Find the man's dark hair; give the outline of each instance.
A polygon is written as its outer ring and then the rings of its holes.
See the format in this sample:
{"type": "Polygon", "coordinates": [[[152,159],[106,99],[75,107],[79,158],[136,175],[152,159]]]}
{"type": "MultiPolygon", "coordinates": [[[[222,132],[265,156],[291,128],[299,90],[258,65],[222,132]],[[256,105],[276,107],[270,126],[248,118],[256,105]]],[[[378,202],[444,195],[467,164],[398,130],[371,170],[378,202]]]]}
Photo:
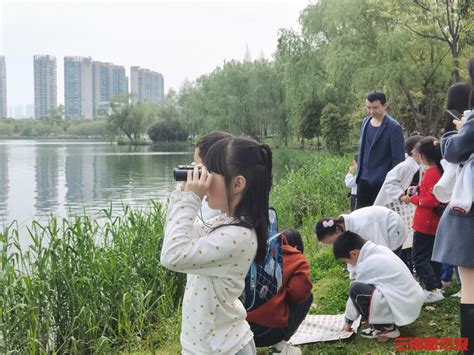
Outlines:
{"type": "Polygon", "coordinates": [[[418,134],[416,135],[410,136],[405,142],[404,148],[407,155],[412,156],[413,151],[416,145],[423,137],[423,136],[418,134]]]}
{"type": "Polygon", "coordinates": [[[200,156],[203,161],[205,157],[211,146],[216,142],[220,140],[225,138],[229,138],[234,137],[229,133],[221,131],[214,131],[209,133],[208,133],[201,137],[197,142],[195,146],[195,148],[199,148],[199,156],[200,156]]]}
{"type": "Polygon", "coordinates": [[[350,251],[355,250],[360,250],[367,241],[361,237],[357,234],[349,231],[346,231],[336,238],[335,242],[333,244],[333,253],[336,259],[346,258],[350,258],[350,251]]]}
{"type": "Polygon", "coordinates": [[[369,92],[366,99],[370,102],[380,101],[380,102],[383,106],[386,102],[387,101],[386,96],[383,92],[374,90],[375,91],[369,92]]]}

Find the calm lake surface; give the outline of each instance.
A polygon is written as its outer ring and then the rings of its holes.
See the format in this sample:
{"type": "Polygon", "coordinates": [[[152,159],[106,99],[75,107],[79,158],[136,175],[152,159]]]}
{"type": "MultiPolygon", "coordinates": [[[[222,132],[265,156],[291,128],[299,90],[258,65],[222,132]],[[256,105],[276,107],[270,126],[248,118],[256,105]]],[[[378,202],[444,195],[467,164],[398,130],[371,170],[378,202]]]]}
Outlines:
{"type": "Polygon", "coordinates": [[[164,200],[175,186],[172,174],[172,168],[179,164],[186,164],[192,161],[192,147],[187,151],[168,151],[151,146],[130,147],[102,142],[14,140],[0,140],[0,227],[4,227],[16,220],[21,228],[30,224],[33,218],[43,222],[51,215],[62,217],[87,214],[93,217],[100,216],[100,210],[109,208],[111,204],[115,210],[120,210],[122,203],[140,207],[145,206],[150,199],[164,200]]]}

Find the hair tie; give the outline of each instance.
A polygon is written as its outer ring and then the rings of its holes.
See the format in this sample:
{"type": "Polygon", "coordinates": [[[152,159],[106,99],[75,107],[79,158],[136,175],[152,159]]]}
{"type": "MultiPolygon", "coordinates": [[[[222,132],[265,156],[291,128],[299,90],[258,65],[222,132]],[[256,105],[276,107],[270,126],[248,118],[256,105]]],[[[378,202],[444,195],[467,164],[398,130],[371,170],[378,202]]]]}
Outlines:
{"type": "Polygon", "coordinates": [[[440,143],[439,142],[438,140],[434,140],[433,143],[434,146],[436,146],[440,143]]]}
{"type": "Polygon", "coordinates": [[[334,226],[334,222],[333,220],[329,220],[327,221],[323,221],[322,224],[324,228],[328,228],[334,226]]]}

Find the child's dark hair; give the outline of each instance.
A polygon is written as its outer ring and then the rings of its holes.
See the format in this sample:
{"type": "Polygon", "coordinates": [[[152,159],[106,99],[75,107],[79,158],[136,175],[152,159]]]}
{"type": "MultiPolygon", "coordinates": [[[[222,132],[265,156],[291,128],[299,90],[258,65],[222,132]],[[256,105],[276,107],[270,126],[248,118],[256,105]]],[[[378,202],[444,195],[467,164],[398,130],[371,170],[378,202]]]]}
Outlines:
{"type": "Polygon", "coordinates": [[[441,162],[442,157],[440,144],[437,138],[432,136],[428,136],[422,138],[417,144],[415,148],[419,154],[427,160],[436,164],[436,165],[442,174],[444,171],[441,162]]]}
{"type": "Polygon", "coordinates": [[[223,175],[227,192],[228,205],[231,206],[231,184],[234,177],[241,175],[246,179],[246,184],[240,201],[231,212],[236,219],[233,225],[256,229],[258,244],[256,260],[262,262],[266,254],[269,220],[269,194],[272,184],[272,153],[270,147],[245,138],[225,138],[219,140],[212,145],[204,158],[204,164],[211,173],[223,175]]]}
{"type": "Polygon", "coordinates": [[[358,162],[358,154],[357,154],[353,156],[353,160],[356,162],[358,162]]]}
{"type": "Polygon", "coordinates": [[[346,231],[336,238],[333,244],[333,254],[336,259],[346,258],[350,258],[350,251],[355,250],[360,250],[367,241],[354,232],[346,231]]]}
{"type": "Polygon", "coordinates": [[[220,131],[213,131],[202,136],[197,142],[195,146],[195,148],[199,148],[199,155],[204,161],[204,158],[212,145],[216,142],[222,139],[226,138],[230,138],[234,137],[230,134],[226,132],[220,131]]]}
{"type": "Polygon", "coordinates": [[[344,221],[342,217],[336,219],[325,217],[323,217],[316,223],[315,228],[315,233],[319,241],[321,241],[328,235],[332,235],[336,233],[337,231],[337,227],[341,227],[344,223],[344,221]]]}
{"type": "Polygon", "coordinates": [[[386,96],[383,92],[374,90],[375,91],[369,92],[366,98],[367,100],[368,101],[372,103],[376,101],[380,101],[380,102],[383,106],[386,102],[387,101],[386,96]]]}
{"type": "Polygon", "coordinates": [[[302,253],[304,253],[304,244],[301,235],[298,230],[292,229],[287,229],[282,232],[282,234],[285,238],[288,244],[289,245],[295,248],[302,253]]]}
{"type": "Polygon", "coordinates": [[[417,144],[423,137],[422,135],[417,135],[410,136],[405,142],[404,148],[407,155],[412,156],[413,152],[414,149],[417,144]]]}

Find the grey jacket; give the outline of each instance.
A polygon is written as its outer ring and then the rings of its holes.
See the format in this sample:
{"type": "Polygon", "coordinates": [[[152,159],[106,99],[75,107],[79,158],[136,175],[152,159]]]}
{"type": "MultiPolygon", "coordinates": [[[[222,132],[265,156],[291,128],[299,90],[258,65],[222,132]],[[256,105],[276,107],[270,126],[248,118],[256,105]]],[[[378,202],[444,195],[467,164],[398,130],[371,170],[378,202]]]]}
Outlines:
{"type": "MultiPolygon", "coordinates": [[[[474,252],[474,205],[467,214],[461,214],[450,208],[446,208],[441,218],[437,230],[432,258],[435,261],[448,263],[454,265],[472,268],[474,267],[474,259],[472,256],[474,252]]],[[[447,132],[441,139],[441,148],[443,156],[448,162],[457,164],[466,161],[474,151],[474,114],[472,114],[458,132],[447,132]]]]}

